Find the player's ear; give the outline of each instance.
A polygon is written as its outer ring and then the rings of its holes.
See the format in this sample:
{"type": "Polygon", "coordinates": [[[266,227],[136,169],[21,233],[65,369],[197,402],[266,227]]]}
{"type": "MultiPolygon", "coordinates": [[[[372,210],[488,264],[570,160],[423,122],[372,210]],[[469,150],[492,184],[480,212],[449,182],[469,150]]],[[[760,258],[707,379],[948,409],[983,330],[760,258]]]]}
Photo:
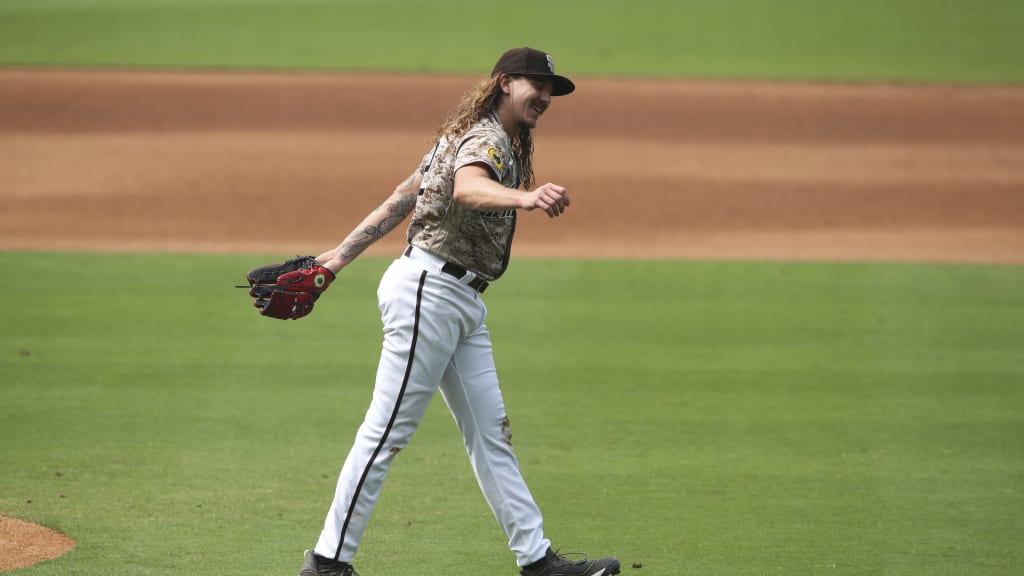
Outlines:
{"type": "Polygon", "coordinates": [[[512,76],[505,74],[501,74],[499,78],[499,84],[502,90],[506,94],[511,94],[511,84],[513,79],[512,76]]]}

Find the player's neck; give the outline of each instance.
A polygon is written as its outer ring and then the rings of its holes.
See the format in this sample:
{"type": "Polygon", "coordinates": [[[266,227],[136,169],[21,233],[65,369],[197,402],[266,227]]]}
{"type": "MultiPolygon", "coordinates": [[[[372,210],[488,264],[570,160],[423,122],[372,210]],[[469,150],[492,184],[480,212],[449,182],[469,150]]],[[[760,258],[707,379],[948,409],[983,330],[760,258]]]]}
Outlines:
{"type": "Polygon", "coordinates": [[[504,130],[511,140],[518,137],[522,128],[512,112],[505,104],[503,100],[495,111],[495,115],[502,125],[504,130]]]}

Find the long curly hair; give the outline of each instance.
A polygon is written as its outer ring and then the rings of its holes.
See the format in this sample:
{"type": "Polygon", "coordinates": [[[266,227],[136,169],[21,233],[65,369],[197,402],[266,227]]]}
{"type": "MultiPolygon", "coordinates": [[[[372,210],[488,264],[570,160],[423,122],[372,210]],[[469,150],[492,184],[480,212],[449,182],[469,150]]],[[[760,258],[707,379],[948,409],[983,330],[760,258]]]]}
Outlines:
{"type": "MultiPolygon", "coordinates": [[[[497,109],[503,95],[500,83],[500,75],[496,75],[481,81],[464,95],[458,105],[434,134],[431,144],[436,144],[441,138],[446,136],[452,140],[460,138],[478,121],[497,109]]],[[[522,172],[521,186],[528,190],[532,189],[534,182],[532,159],[533,151],[532,132],[528,127],[523,127],[516,138],[512,139],[513,152],[522,172]]]]}

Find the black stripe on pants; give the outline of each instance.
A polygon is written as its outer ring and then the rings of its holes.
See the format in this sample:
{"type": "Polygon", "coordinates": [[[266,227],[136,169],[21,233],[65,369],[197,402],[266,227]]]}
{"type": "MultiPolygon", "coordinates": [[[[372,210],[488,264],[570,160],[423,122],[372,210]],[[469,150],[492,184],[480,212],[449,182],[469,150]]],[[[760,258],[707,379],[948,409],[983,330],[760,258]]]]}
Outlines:
{"type": "Polygon", "coordinates": [[[395,406],[381,439],[373,453],[362,474],[355,490],[340,533],[339,542],[333,560],[338,561],[345,541],[345,537],[360,493],[372,466],[378,456],[383,449],[390,432],[399,413],[403,397],[409,381],[415,357],[415,353],[418,337],[422,298],[427,272],[423,271],[420,278],[417,291],[413,331],[410,347],[408,362],[400,390],[396,400],[395,406]]]}

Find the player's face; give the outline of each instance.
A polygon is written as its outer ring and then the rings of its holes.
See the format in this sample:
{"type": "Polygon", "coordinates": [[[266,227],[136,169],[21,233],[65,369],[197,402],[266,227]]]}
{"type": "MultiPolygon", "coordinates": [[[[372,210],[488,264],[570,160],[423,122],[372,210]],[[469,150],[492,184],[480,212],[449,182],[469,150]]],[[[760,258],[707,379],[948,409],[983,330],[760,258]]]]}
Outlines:
{"type": "Polygon", "coordinates": [[[504,86],[510,111],[519,125],[530,129],[535,128],[538,120],[551,104],[552,81],[548,78],[540,77],[514,76],[508,78],[507,84],[504,86]]]}

